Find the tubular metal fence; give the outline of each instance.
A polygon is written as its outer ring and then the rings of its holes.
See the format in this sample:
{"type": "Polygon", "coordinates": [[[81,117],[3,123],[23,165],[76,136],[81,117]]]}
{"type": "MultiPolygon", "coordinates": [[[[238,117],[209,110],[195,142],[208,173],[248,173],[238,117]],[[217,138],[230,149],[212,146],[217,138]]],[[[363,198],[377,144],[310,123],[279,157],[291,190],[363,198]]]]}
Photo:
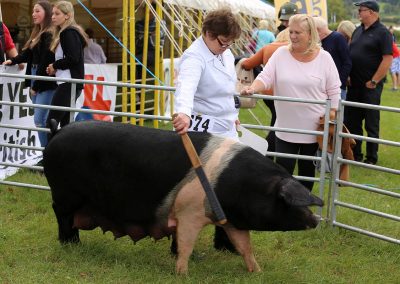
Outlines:
{"type": "MultiPolygon", "coordinates": [[[[287,154],[274,152],[267,152],[267,156],[280,157],[317,161],[321,163],[320,175],[314,178],[299,176],[294,177],[300,180],[319,182],[319,197],[324,200],[328,208],[326,216],[322,216],[322,208],[317,209],[317,214],[323,219],[327,220],[331,225],[363,234],[383,240],[400,244],[400,240],[341,223],[337,221],[337,207],[344,207],[395,221],[400,221],[400,217],[376,211],[353,204],[347,203],[339,200],[339,186],[351,187],[393,197],[400,198],[400,194],[339,179],[339,169],[341,164],[355,165],[389,173],[400,176],[399,170],[370,165],[341,158],[338,149],[341,149],[342,138],[351,138],[398,147],[400,147],[399,142],[371,138],[349,134],[342,133],[344,106],[352,106],[400,113],[400,109],[396,108],[369,105],[344,101],[340,101],[339,106],[337,120],[332,123],[336,124],[334,138],[335,144],[331,166],[332,170],[331,177],[326,174],[327,153],[329,129],[329,114],[331,106],[330,100],[323,101],[269,96],[255,94],[251,97],[258,99],[274,100],[323,105],[325,109],[324,131],[314,131],[258,125],[248,124],[241,124],[246,128],[305,134],[323,137],[322,157],[287,154]],[[327,186],[329,190],[327,196],[324,191],[327,186]]],[[[103,111],[77,108],[73,107],[62,107],[4,101],[0,101],[0,105],[18,106],[70,111],[72,119],[76,112],[148,119],[164,121],[171,121],[171,116],[164,116],[112,111],[103,111]]],[[[29,79],[52,81],[52,80],[69,82],[74,85],[80,83],[132,88],[137,89],[175,91],[174,87],[99,81],[94,80],[58,79],[48,77],[8,74],[0,73],[0,77],[5,77],[29,79]]],[[[0,184],[44,190],[51,190],[48,186],[0,180],[0,184]]],[[[16,126],[5,124],[0,124],[0,128],[12,128],[26,130],[50,132],[47,128],[16,126]]],[[[0,143],[0,147],[20,148],[38,151],[42,151],[43,147],[35,147],[5,143],[0,143]]],[[[25,168],[42,171],[43,167],[0,162],[0,165],[12,167],[25,168]]],[[[75,98],[71,97],[71,105],[75,107],[75,98]]]]}

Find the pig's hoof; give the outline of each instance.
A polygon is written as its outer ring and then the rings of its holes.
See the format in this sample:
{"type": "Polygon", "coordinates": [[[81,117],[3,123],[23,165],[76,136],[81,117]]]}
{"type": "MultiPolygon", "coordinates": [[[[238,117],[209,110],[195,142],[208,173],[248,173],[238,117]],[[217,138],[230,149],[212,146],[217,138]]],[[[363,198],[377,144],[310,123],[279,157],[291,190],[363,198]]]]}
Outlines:
{"type": "Polygon", "coordinates": [[[260,272],[262,271],[258,264],[254,265],[252,268],[248,268],[249,273],[250,272],[254,272],[255,273],[260,272]]]}
{"type": "Polygon", "coordinates": [[[176,268],[176,274],[182,276],[187,276],[188,274],[188,270],[187,266],[179,266],[179,264],[176,268]]]}
{"type": "Polygon", "coordinates": [[[72,235],[74,236],[66,237],[61,237],[59,238],[59,242],[63,245],[72,244],[76,244],[80,243],[80,240],[79,235],[72,235]]]}

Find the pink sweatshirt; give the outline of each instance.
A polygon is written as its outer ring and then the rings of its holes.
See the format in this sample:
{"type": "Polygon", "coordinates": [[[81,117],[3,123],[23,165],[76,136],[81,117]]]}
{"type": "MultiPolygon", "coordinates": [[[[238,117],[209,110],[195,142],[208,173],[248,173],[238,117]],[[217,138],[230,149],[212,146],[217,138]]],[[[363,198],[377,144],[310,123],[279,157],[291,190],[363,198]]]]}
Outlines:
{"type": "MultiPolygon", "coordinates": [[[[274,96],[279,96],[308,99],[321,100],[331,99],[331,108],[337,108],[340,95],[340,88],[341,84],[338,72],[331,55],[327,52],[321,49],[316,58],[309,62],[301,62],[295,59],[291,54],[287,46],[279,47],[272,56],[263,70],[256,79],[264,83],[266,89],[274,88],[274,96]]],[[[307,103],[288,102],[280,101],[274,101],[276,109],[277,117],[275,124],[276,127],[310,130],[316,130],[319,124],[319,118],[324,115],[326,106],[307,103]]],[[[281,132],[276,132],[276,136],[285,141],[295,143],[312,143],[316,142],[316,136],[311,135],[281,132]]]]}

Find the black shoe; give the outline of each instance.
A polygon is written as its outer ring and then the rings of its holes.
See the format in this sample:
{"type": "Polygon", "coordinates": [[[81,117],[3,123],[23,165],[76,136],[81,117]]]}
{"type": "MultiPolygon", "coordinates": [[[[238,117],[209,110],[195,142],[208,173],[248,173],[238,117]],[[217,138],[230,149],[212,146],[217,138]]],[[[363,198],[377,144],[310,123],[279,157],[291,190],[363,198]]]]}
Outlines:
{"type": "Polygon", "coordinates": [[[376,165],[376,162],[366,159],[363,161],[363,163],[372,165],[376,165]]]}
{"type": "Polygon", "coordinates": [[[36,166],[43,166],[43,159],[42,159],[38,161],[35,165],[36,166]]]}
{"type": "MultiPolygon", "coordinates": [[[[44,174],[43,171],[34,169],[28,169],[30,172],[35,173],[44,174]]],[[[32,166],[38,166],[43,167],[43,159],[40,160],[35,164],[32,166]]]]}
{"type": "Polygon", "coordinates": [[[362,156],[360,157],[354,157],[354,161],[358,162],[362,162],[363,160],[362,161],[362,156]]]}

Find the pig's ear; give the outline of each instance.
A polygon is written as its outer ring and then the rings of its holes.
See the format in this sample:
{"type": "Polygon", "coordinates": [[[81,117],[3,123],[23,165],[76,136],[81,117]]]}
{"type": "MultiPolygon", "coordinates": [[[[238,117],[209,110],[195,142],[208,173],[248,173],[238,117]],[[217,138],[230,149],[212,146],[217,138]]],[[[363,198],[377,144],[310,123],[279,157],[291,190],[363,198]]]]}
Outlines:
{"type": "Polygon", "coordinates": [[[323,206],[323,201],[319,198],[311,194],[312,193],[301,184],[297,181],[293,179],[284,179],[280,184],[279,195],[284,199],[287,204],[294,206],[307,206],[314,205],[323,206]]]}

